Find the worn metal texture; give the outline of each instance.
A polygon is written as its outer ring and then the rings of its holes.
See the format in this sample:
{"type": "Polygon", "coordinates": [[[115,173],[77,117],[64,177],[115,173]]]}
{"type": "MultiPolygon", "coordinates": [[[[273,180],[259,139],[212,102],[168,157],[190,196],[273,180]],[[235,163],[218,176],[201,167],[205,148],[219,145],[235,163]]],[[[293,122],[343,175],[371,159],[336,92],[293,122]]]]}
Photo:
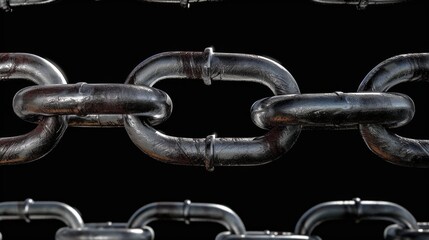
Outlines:
{"type": "MultiPolygon", "coordinates": [[[[45,117],[40,120],[36,128],[30,132],[26,134],[12,137],[0,138],[0,165],[5,164],[11,164],[29,162],[41,158],[51,151],[56,145],[62,136],[67,127],[67,122],[63,116],[53,116],[51,117],[45,117]]],[[[20,53],[5,53],[0,55],[0,81],[4,81],[18,79],[25,79],[30,81],[39,85],[62,84],[67,84],[66,79],[58,68],[46,60],[32,54],[20,53]]]]}
{"type": "Polygon", "coordinates": [[[348,93],[337,92],[333,93],[302,94],[275,96],[257,101],[252,107],[251,112],[253,121],[257,126],[267,129],[277,126],[296,125],[301,125],[306,129],[311,128],[357,129],[359,124],[377,123],[389,127],[397,127],[402,126],[411,121],[414,115],[414,103],[408,96],[395,93],[391,94],[381,93],[348,93]]]}
{"type": "Polygon", "coordinates": [[[304,213],[298,221],[295,228],[295,234],[312,235],[313,230],[319,225],[324,222],[334,220],[341,220],[350,219],[358,221],[363,220],[381,220],[390,221],[398,224],[408,229],[418,229],[417,221],[411,213],[400,205],[394,203],[381,201],[362,201],[357,198],[350,201],[335,201],[322,203],[313,207],[304,213]]]}
{"type": "Polygon", "coordinates": [[[221,233],[216,236],[215,240],[274,240],[278,239],[281,240],[320,240],[318,237],[314,236],[297,235],[289,232],[281,232],[261,231],[248,231],[244,234],[240,235],[231,234],[230,232],[225,232],[221,233]]]}
{"type": "Polygon", "coordinates": [[[341,4],[356,5],[358,9],[363,9],[367,7],[369,5],[373,5],[390,4],[399,3],[407,1],[410,1],[408,0],[311,0],[314,2],[325,4],[341,4]]]}
{"type": "Polygon", "coordinates": [[[21,90],[15,95],[13,103],[15,113],[22,119],[32,122],[36,122],[43,116],[67,115],[69,125],[74,126],[94,126],[93,122],[99,124],[95,126],[123,126],[123,119],[122,114],[132,114],[136,116],[145,117],[153,126],[164,121],[170,116],[172,108],[172,103],[170,98],[167,94],[160,90],[148,87],[131,85],[117,84],[93,84],[80,83],[76,84],[69,84],[65,86],[40,86],[28,87],[21,90]]]}
{"type": "MultiPolygon", "coordinates": [[[[0,0],[0,8],[1,8],[6,11],[11,11],[11,7],[16,7],[34,5],[41,5],[55,2],[60,0],[0,0]]],[[[190,7],[191,3],[208,2],[212,2],[221,1],[219,0],[136,0],[139,1],[145,2],[164,3],[168,3],[179,4],[183,7],[188,8],[190,7]]]]}
{"type": "MultiPolygon", "coordinates": [[[[361,124],[360,131],[363,138],[368,147],[376,154],[387,161],[401,166],[418,167],[429,167],[429,140],[421,140],[406,138],[393,133],[380,124],[361,124]]],[[[417,53],[413,54],[406,54],[393,57],[384,61],[371,70],[362,82],[358,89],[359,92],[386,92],[395,85],[406,82],[423,81],[429,81],[429,53],[417,53]]]]}
{"type": "MultiPolygon", "coordinates": [[[[300,126],[275,127],[262,137],[246,138],[217,138],[212,135],[206,138],[188,138],[168,136],[154,129],[148,123],[128,114],[125,119],[125,127],[132,141],[144,152],[153,158],[168,163],[184,165],[205,166],[210,170],[215,166],[257,165],[270,162],[278,158],[291,148],[299,135],[300,131],[300,126]]],[[[204,52],[169,52],[156,55],[146,60],[134,69],[128,78],[127,83],[140,85],[151,86],[161,80],[174,78],[178,79],[182,78],[204,80],[207,85],[213,81],[249,81],[259,83],[269,87],[274,94],[282,94],[299,93],[299,89],[292,75],[279,64],[272,60],[258,56],[245,54],[213,53],[210,47],[204,52]]]]}

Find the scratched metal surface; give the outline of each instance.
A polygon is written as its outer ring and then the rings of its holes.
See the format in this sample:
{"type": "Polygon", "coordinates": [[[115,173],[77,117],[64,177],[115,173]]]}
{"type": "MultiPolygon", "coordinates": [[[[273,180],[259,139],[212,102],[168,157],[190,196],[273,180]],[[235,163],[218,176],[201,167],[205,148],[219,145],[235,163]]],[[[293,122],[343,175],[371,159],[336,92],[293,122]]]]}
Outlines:
{"type": "MultiPolygon", "coordinates": [[[[124,83],[131,72],[140,62],[158,53],[169,51],[201,51],[212,45],[217,52],[229,52],[261,55],[278,61],[294,76],[301,93],[356,92],[360,83],[372,68],[384,60],[398,54],[429,51],[429,2],[416,0],[387,6],[371,6],[359,11],[353,6],[322,5],[309,1],[226,1],[222,3],[202,3],[186,9],[173,5],[132,1],[72,1],[64,0],[46,5],[17,8],[11,13],[0,15],[1,27],[0,52],[29,52],[49,59],[61,68],[69,83],[124,83]],[[53,21],[62,27],[53,26],[53,21]]],[[[123,128],[96,129],[91,128],[69,128],[54,150],[40,160],[25,165],[5,166],[0,167],[0,201],[21,201],[30,197],[36,200],[64,202],[79,209],[87,222],[124,221],[140,207],[150,202],[191,200],[197,202],[212,202],[228,205],[241,217],[248,230],[292,231],[300,216],[310,207],[320,202],[357,197],[368,200],[381,200],[395,202],[407,208],[420,221],[429,219],[429,175],[427,169],[404,168],[384,161],[370,151],[357,130],[324,130],[302,131],[293,148],[282,157],[267,165],[251,167],[218,167],[212,172],[207,172],[204,168],[170,165],[159,162],[139,150],[132,142],[123,128]]],[[[269,89],[256,83],[218,82],[206,87],[203,81],[173,79],[159,82],[154,85],[169,94],[173,103],[173,113],[168,120],[155,128],[171,136],[201,138],[214,133],[219,137],[260,137],[268,132],[253,125],[250,116],[250,108],[255,101],[273,95],[269,89]]],[[[429,138],[426,109],[428,85],[424,83],[409,83],[394,87],[390,91],[408,94],[416,104],[416,115],[410,123],[393,131],[403,136],[421,139],[429,138]]],[[[0,82],[0,136],[13,136],[31,131],[36,126],[19,119],[12,111],[13,93],[30,84],[23,81],[12,82],[0,82]]],[[[382,232],[388,222],[364,222],[358,226],[348,222],[334,222],[319,227],[314,231],[324,239],[382,239],[382,232]]],[[[189,238],[212,239],[224,229],[217,225],[156,222],[152,224],[158,239],[184,239],[189,238]]],[[[0,231],[5,239],[53,238],[56,230],[64,225],[57,222],[35,222],[30,224],[18,222],[0,222],[0,231]]]]}

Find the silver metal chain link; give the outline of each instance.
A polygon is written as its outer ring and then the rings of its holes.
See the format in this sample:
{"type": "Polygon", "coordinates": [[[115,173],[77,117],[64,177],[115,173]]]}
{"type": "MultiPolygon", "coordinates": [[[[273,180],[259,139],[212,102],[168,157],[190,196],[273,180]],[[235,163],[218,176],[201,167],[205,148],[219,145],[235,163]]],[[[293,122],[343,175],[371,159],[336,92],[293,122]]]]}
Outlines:
{"type": "MultiPolygon", "coordinates": [[[[404,2],[408,0],[311,0],[314,2],[325,4],[340,4],[355,5],[359,9],[364,9],[369,5],[373,5],[390,4],[404,2]]],[[[42,5],[58,1],[59,0],[0,0],[0,8],[6,11],[11,11],[12,6],[13,7],[27,6],[34,5],[42,5]]],[[[169,3],[178,4],[185,8],[190,8],[191,3],[208,2],[217,2],[223,0],[137,0],[139,1],[159,3],[169,3]]]]}
{"type": "MultiPolygon", "coordinates": [[[[0,8],[6,11],[11,11],[13,7],[27,6],[36,5],[42,5],[55,2],[59,0],[0,0],[0,8]]],[[[139,1],[147,2],[160,3],[166,3],[181,4],[179,5],[185,8],[189,8],[191,4],[191,3],[208,2],[212,2],[221,1],[219,0],[136,0],[139,1]]]]}
{"type": "Polygon", "coordinates": [[[398,165],[416,167],[429,167],[429,141],[405,138],[391,133],[387,128],[400,127],[411,121],[415,113],[414,103],[408,96],[398,93],[386,93],[390,88],[402,82],[419,81],[427,81],[429,74],[429,53],[407,54],[394,57],[379,64],[363,80],[356,93],[347,93],[337,92],[331,93],[301,94],[295,80],[287,70],[275,61],[264,57],[247,54],[213,52],[213,48],[208,48],[203,52],[166,52],[151,57],[141,63],[133,70],[124,84],[67,84],[60,70],[51,63],[39,57],[29,54],[0,54],[0,80],[9,80],[22,78],[30,80],[39,85],[24,88],[14,96],[13,107],[15,112],[21,119],[39,124],[34,130],[24,135],[0,139],[0,164],[23,163],[39,159],[51,151],[59,141],[68,126],[105,127],[124,126],[132,141],[144,152],[151,157],[166,163],[197,166],[204,166],[210,171],[216,166],[244,166],[265,164],[281,157],[293,146],[302,129],[359,129],[364,140],[371,150],[385,160],[398,165]],[[268,87],[277,96],[261,99],[254,103],[251,109],[252,120],[257,126],[269,130],[264,136],[248,138],[221,138],[213,134],[205,138],[190,138],[169,136],[156,130],[153,126],[167,120],[172,110],[172,102],[167,93],[152,87],[156,82],[168,79],[200,79],[209,85],[213,81],[247,81],[259,83],[268,87]]]}
{"type": "Polygon", "coordinates": [[[408,0],[312,0],[312,1],[325,4],[341,4],[354,5],[358,8],[356,9],[364,9],[369,5],[373,5],[390,4],[399,3],[407,1],[408,0]]]}
{"type": "Polygon", "coordinates": [[[115,240],[136,239],[143,240],[153,240],[155,234],[153,229],[147,225],[154,221],[179,221],[187,223],[196,222],[213,222],[222,224],[228,231],[220,233],[216,236],[216,240],[266,240],[270,239],[297,240],[320,240],[319,236],[313,235],[313,230],[322,223],[334,220],[340,221],[349,219],[356,220],[381,220],[396,223],[387,227],[384,234],[386,240],[395,239],[401,239],[417,240],[428,235],[427,227],[429,223],[418,223],[410,212],[398,204],[382,201],[364,201],[356,198],[350,201],[336,201],[321,203],[311,208],[303,214],[297,223],[294,232],[248,231],[241,219],[234,211],[226,206],[212,203],[193,203],[189,200],[182,202],[157,202],[148,204],[140,208],[132,215],[127,223],[114,223],[110,222],[100,223],[84,223],[78,211],[66,204],[58,202],[35,202],[29,198],[23,202],[0,202],[0,220],[7,220],[22,219],[28,222],[38,219],[59,219],[67,225],[56,232],[56,240],[93,240],[98,239],[115,240]]]}
{"type": "MultiPolygon", "coordinates": [[[[167,52],[155,55],[145,60],[134,69],[123,84],[102,84],[80,83],[68,84],[63,72],[54,64],[41,57],[26,53],[0,53],[0,81],[26,79],[37,85],[18,90],[13,100],[13,109],[16,115],[23,120],[38,125],[30,133],[0,139],[0,165],[27,163],[43,158],[57,145],[68,127],[124,127],[132,142],[148,156],[165,163],[194,166],[203,166],[210,171],[219,166],[253,166],[269,163],[284,156],[293,146],[302,130],[358,130],[369,149],[381,158],[393,164],[409,167],[429,167],[429,140],[410,139],[392,133],[390,129],[404,126],[413,119],[415,111],[414,101],[406,94],[386,92],[399,83],[429,80],[429,53],[416,53],[400,55],[387,59],[371,70],[358,87],[357,92],[347,93],[342,92],[301,94],[297,83],[287,69],[271,59],[256,55],[233,53],[216,53],[211,47],[202,52],[167,52]],[[159,81],[175,79],[201,80],[208,86],[214,81],[247,81],[261,84],[269,88],[274,95],[255,102],[250,109],[251,119],[255,125],[268,131],[264,136],[225,138],[212,134],[202,138],[175,137],[160,132],[154,127],[169,119],[174,105],[167,93],[152,86],[159,81]]],[[[294,230],[289,232],[259,231],[248,231],[239,215],[227,206],[210,203],[194,203],[189,200],[182,202],[158,202],[147,204],[133,213],[127,222],[85,223],[77,209],[60,202],[40,202],[29,199],[22,202],[0,202],[0,220],[23,220],[28,223],[37,220],[59,220],[66,225],[55,233],[56,240],[119,240],[124,239],[154,240],[155,232],[149,225],[155,221],[207,222],[220,224],[228,230],[217,234],[215,240],[267,240],[272,239],[305,240],[322,240],[314,232],[317,227],[328,221],[360,220],[382,220],[394,223],[385,228],[384,240],[419,240],[429,238],[429,222],[418,222],[407,209],[397,204],[383,201],[367,201],[356,198],[352,200],[325,202],[312,207],[299,218],[294,230]]],[[[353,5],[362,10],[370,5],[402,3],[408,0],[310,0],[317,3],[353,5]]],[[[0,0],[0,8],[6,11],[22,6],[50,4],[58,0],[0,0]]],[[[172,3],[188,9],[192,3],[222,1],[217,0],[139,0],[145,2],[172,3]]]]}

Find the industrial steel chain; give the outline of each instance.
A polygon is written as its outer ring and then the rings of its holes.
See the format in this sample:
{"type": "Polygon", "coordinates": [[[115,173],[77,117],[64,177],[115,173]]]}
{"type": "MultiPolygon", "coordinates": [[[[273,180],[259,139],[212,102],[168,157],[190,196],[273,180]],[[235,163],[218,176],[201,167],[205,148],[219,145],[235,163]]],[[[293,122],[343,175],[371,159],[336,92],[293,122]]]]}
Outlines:
{"type": "Polygon", "coordinates": [[[40,219],[53,219],[62,221],[66,226],[58,230],[55,239],[60,240],[87,240],[91,239],[116,240],[128,239],[153,240],[155,235],[153,229],[148,225],[154,221],[181,221],[186,223],[197,222],[212,222],[222,224],[228,231],[217,235],[216,240],[250,240],[257,239],[261,240],[278,239],[301,240],[320,240],[319,236],[312,234],[316,227],[325,222],[335,220],[384,220],[394,224],[387,227],[384,233],[385,240],[414,240],[423,239],[429,236],[428,223],[418,222],[410,212],[398,204],[382,201],[364,201],[357,198],[349,201],[334,201],[318,204],[305,212],[298,221],[293,232],[248,231],[240,217],[232,210],[226,206],[212,203],[193,203],[188,200],[181,202],[157,202],[145,205],[136,211],[126,223],[114,223],[110,222],[100,223],[84,223],[78,211],[68,205],[58,202],[35,202],[29,198],[23,202],[0,202],[0,220],[13,220],[20,219],[29,222],[40,219]]]}
{"type": "MultiPolygon", "coordinates": [[[[341,4],[356,5],[358,9],[363,9],[369,5],[390,4],[404,2],[408,0],[311,0],[314,2],[325,4],[341,4]]],[[[59,0],[0,0],[0,8],[6,11],[11,11],[12,7],[26,6],[33,5],[41,5],[51,3],[59,0]]],[[[145,2],[170,3],[174,3],[186,8],[189,8],[191,3],[208,2],[212,2],[223,1],[221,0],[139,0],[145,2]]]]}
{"type": "Polygon", "coordinates": [[[429,167],[429,141],[405,138],[392,133],[388,128],[399,127],[408,123],[413,117],[415,109],[413,101],[407,96],[399,93],[386,93],[390,88],[400,83],[414,81],[427,81],[429,74],[429,53],[399,55],[384,61],[369,72],[360,85],[357,93],[346,93],[338,92],[330,93],[300,94],[298,86],[291,74],[277,62],[264,57],[246,54],[226,53],[215,53],[212,48],[208,48],[203,52],[167,52],[155,55],[145,60],[133,70],[124,84],[67,84],[66,79],[58,68],[46,60],[34,55],[21,53],[8,53],[0,55],[0,80],[27,79],[39,85],[24,88],[17,92],[13,100],[13,109],[18,116],[27,121],[39,123],[37,127],[27,134],[13,137],[0,138],[0,164],[12,164],[29,162],[41,158],[52,150],[59,141],[68,126],[104,127],[124,126],[132,141],[145,153],[151,157],[166,163],[197,166],[204,166],[211,171],[216,166],[237,166],[265,164],[281,157],[293,146],[302,129],[322,128],[335,129],[359,129],[366,144],[374,153],[387,161],[401,166],[422,167],[429,167]],[[259,83],[268,87],[276,96],[265,98],[254,103],[251,109],[252,120],[257,126],[269,130],[264,136],[248,138],[219,138],[213,134],[203,138],[189,138],[169,136],[154,129],[155,125],[164,121],[171,115],[172,103],[167,93],[152,87],[156,82],[170,78],[201,79],[208,85],[213,81],[247,81],[259,83]]]}

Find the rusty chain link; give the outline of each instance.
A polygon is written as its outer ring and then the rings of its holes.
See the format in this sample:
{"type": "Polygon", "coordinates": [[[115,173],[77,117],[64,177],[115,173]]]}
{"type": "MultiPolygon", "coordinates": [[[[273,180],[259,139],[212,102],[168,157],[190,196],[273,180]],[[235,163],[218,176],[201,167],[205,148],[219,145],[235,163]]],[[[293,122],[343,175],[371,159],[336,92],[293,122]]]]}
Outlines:
{"type": "Polygon", "coordinates": [[[184,165],[204,166],[210,171],[216,166],[237,166],[265,164],[279,158],[291,148],[299,136],[301,129],[355,129],[359,128],[365,142],[372,151],[382,158],[392,163],[404,166],[429,167],[429,149],[428,140],[419,140],[404,138],[391,133],[386,128],[400,127],[410,122],[414,115],[414,103],[408,96],[398,93],[385,93],[388,89],[402,82],[427,80],[429,71],[429,54],[425,53],[400,55],[382,62],[369,73],[360,85],[357,93],[348,93],[336,92],[332,93],[300,94],[299,88],[291,74],[277,62],[264,57],[246,54],[226,53],[215,53],[211,47],[202,52],[166,52],[151,57],[141,63],[133,70],[124,84],[88,84],[84,83],[68,84],[58,68],[42,58],[28,54],[0,54],[0,80],[23,78],[40,85],[27,87],[18,91],[13,100],[14,111],[21,119],[39,124],[37,128],[25,135],[0,139],[0,164],[24,163],[41,158],[54,148],[68,126],[100,127],[105,126],[124,126],[132,141],[144,152],[152,158],[168,163],[184,165]],[[248,138],[219,138],[214,134],[204,138],[189,138],[169,136],[156,130],[152,127],[164,121],[171,115],[172,103],[167,93],[152,87],[157,82],[166,79],[199,79],[209,86],[212,81],[247,81],[259,83],[268,87],[276,96],[261,99],[254,103],[251,109],[252,120],[257,126],[269,130],[264,136],[248,138]]]}
{"type": "Polygon", "coordinates": [[[20,219],[30,222],[37,219],[59,219],[67,225],[56,232],[55,239],[60,240],[87,240],[91,239],[120,240],[130,239],[137,240],[153,240],[155,234],[152,228],[147,225],[156,220],[164,221],[170,220],[188,223],[195,222],[215,222],[223,225],[228,231],[219,233],[215,240],[267,240],[271,239],[308,240],[321,240],[319,236],[313,235],[313,230],[322,223],[334,220],[340,221],[350,219],[358,221],[363,220],[378,220],[389,221],[396,224],[386,227],[384,234],[386,240],[401,239],[415,240],[425,238],[428,234],[427,227],[429,223],[417,222],[412,214],[406,209],[398,204],[382,201],[364,201],[357,198],[350,201],[336,201],[321,203],[307,210],[299,219],[293,232],[247,231],[245,226],[240,217],[232,210],[226,206],[212,203],[193,203],[188,200],[181,202],[156,202],[148,204],[140,208],[132,215],[127,223],[114,223],[110,222],[100,223],[84,223],[79,212],[75,209],[63,203],[57,202],[35,202],[29,198],[23,202],[0,202],[0,220],[9,220],[20,219]]]}

